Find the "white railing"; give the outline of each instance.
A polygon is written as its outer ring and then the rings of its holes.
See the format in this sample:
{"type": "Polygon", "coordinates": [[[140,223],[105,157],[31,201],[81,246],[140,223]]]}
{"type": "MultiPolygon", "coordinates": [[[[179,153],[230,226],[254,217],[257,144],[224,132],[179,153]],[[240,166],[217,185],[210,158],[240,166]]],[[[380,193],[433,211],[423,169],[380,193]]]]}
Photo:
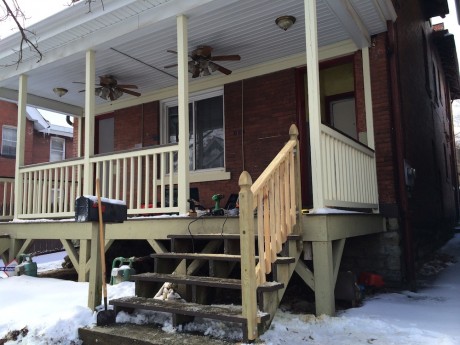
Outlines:
{"type": "Polygon", "coordinates": [[[13,206],[14,208],[14,178],[0,178],[0,220],[9,220],[13,219],[14,213],[13,206]]]}
{"type": "Polygon", "coordinates": [[[93,173],[101,180],[101,195],[108,198],[123,200],[127,203],[128,215],[163,213],[178,212],[177,199],[177,182],[173,173],[176,169],[177,162],[178,145],[174,144],[139,150],[93,157],[89,160],[93,165],[93,173]]]}
{"type": "Polygon", "coordinates": [[[321,160],[322,166],[324,206],[333,207],[365,208],[378,209],[378,196],[375,158],[375,154],[373,150],[322,124],[321,129],[321,160]]]}
{"type": "Polygon", "coordinates": [[[83,159],[75,159],[57,162],[24,167],[20,167],[20,177],[19,181],[22,181],[22,206],[20,203],[17,218],[56,218],[73,217],[75,214],[75,199],[80,195],[82,190],[83,164],[83,159]]]}
{"type": "Polygon", "coordinates": [[[282,246],[298,221],[298,210],[301,204],[300,187],[300,165],[298,143],[298,128],[293,124],[289,131],[290,139],[256,181],[252,185],[252,180],[248,172],[244,171],[241,175],[239,181],[240,188],[239,199],[240,218],[241,268],[243,313],[247,321],[249,339],[255,339],[257,331],[257,316],[256,293],[257,287],[266,282],[266,275],[271,273],[272,265],[277,259],[277,255],[282,250],[282,246]],[[255,264],[254,238],[257,234],[257,247],[259,262],[255,264]],[[257,214],[257,224],[254,226],[254,210],[257,214]]]}

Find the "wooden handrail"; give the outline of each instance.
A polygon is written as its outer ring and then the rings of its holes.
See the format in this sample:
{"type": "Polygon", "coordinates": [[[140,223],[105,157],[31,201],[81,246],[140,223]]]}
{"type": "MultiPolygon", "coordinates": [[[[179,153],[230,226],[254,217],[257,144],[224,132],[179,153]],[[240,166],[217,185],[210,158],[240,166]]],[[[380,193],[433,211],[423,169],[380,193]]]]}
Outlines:
{"type": "Polygon", "coordinates": [[[297,224],[297,207],[300,203],[300,169],[298,143],[298,128],[293,124],[289,130],[290,139],[255,182],[252,185],[252,180],[248,172],[244,171],[239,179],[240,191],[239,196],[240,210],[241,271],[242,285],[243,315],[247,318],[248,332],[250,338],[257,329],[257,308],[255,295],[257,287],[266,282],[266,274],[271,273],[271,267],[288,236],[293,231],[293,227],[297,224]],[[254,210],[257,210],[257,240],[259,263],[255,266],[254,241],[254,210]]]}

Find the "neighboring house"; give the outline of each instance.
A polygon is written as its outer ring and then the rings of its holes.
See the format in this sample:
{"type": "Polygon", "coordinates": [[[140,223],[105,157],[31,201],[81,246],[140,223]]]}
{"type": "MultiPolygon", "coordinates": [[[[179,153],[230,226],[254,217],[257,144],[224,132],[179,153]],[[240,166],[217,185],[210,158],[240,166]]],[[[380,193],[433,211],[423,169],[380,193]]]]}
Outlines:
{"type": "MultiPolygon", "coordinates": [[[[35,107],[27,107],[26,122],[25,149],[25,165],[62,161],[74,157],[73,142],[73,128],[56,125],[48,122],[35,107]]],[[[12,195],[15,173],[17,137],[17,105],[13,103],[4,101],[0,101],[1,152],[0,157],[0,195],[4,195],[0,203],[0,219],[10,219],[13,214],[12,205],[12,195]]],[[[30,250],[35,251],[47,250],[51,248],[55,248],[56,243],[48,241],[40,244],[36,243],[30,250]]]]}
{"type": "MultiPolygon", "coordinates": [[[[42,62],[36,65],[27,51],[20,67],[6,67],[0,81],[0,97],[16,100],[19,93],[31,101],[19,100],[19,105],[47,103],[50,108],[77,115],[74,126],[79,158],[57,167],[17,168],[18,178],[32,182],[22,190],[33,200],[40,200],[34,209],[32,201],[16,199],[15,218],[74,217],[73,199],[82,194],[95,194],[94,177],[102,179],[102,196],[126,200],[129,215],[187,212],[190,187],[198,188],[200,203],[211,207],[213,195],[238,193],[247,176],[242,171],[249,172],[255,182],[253,186],[258,213],[259,238],[270,237],[257,250],[274,250],[263,258],[276,257],[274,245],[289,238],[277,232],[290,227],[301,234],[302,246],[293,247],[295,262],[282,277],[286,285],[294,269],[316,293],[317,313],[334,314],[334,286],[339,270],[370,271],[381,274],[389,285],[414,285],[417,263],[451,236],[458,217],[458,186],[452,124],[451,100],[460,98],[460,80],[453,36],[439,26],[435,31],[429,19],[450,12],[446,1],[335,0],[237,1],[114,1],[109,9],[93,8],[91,18],[80,15],[84,4],[67,9],[34,26],[38,37],[44,37],[47,49],[42,62]],[[68,196],[55,207],[46,208],[39,181],[30,175],[45,173],[61,175],[62,184],[48,183],[68,196]],[[300,146],[296,146],[294,129],[290,141],[287,134],[290,124],[298,125],[300,146]],[[53,87],[64,87],[70,91],[60,99],[52,94],[53,87]],[[283,31],[274,22],[292,21],[292,26],[283,31]],[[84,89],[97,91],[83,93],[75,82],[86,82],[84,89]]],[[[146,239],[156,253],[171,250],[166,236],[187,234],[187,219],[163,220],[146,219],[106,225],[108,240],[146,239]]],[[[46,235],[60,239],[69,252],[71,238],[95,242],[87,225],[71,223],[64,235],[57,226],[46,235]]],[[[79,269],[79,280],[87,280],[86,262],[89,248],[72,257],[79,269]]],[[[214,234],[223,230],[210,219],[204,219],[198,232],[214,234]]],[[[253,214],[252,200],[239,208],[242,215],[253,214]]],[[[224,222],[227,232],[239,232],[238,223],[224,222]]],[[[9,48],[17,46],[18,35],[3,40],[9,48]]],[[[0,63],[15,58],[5,52],[0,63]]],[[[18,224],[8,230],[13,234],[18,224]]],[[[25,115],[19,110],[20,122],[25,115]]]]}

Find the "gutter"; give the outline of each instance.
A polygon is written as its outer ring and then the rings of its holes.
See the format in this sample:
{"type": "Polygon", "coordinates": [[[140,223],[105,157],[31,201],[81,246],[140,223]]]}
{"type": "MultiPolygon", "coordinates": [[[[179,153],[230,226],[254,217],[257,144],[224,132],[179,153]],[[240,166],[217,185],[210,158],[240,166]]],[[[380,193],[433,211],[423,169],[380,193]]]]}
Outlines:
{"type": "Polygon", "coordinates": [[[399,64],[397,58],[398,47],[395,26],[391,21],[387,21],[388,31],[389,61],[391,104],[391,111],[394,130],[393,136],[396,156],[395,160],[395,164],[397,168],[396,177],[398,187],[399,205],[401,225],[404,235],[403,239],[404,255],[404,260],[406,272],[405,277],[409,286],[412,291],[416,291],[415,266],[413,240],[413,233],[409,211],[408,198],[405,181],[404,161],[405,157],[405,144],[403,130],[400,92],[399,77],[399,64]]]}

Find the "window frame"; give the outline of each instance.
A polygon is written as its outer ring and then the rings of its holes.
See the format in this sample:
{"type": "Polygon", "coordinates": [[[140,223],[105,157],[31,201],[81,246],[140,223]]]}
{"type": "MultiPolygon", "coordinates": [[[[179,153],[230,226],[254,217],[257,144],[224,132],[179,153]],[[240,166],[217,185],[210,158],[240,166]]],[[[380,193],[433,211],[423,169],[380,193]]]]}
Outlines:
{"type": "MultiPolygon", "coordinates": [[[[193,109],[195,109],[194,103],[198,101],[221,96],[222,98],[222,125],[224,145],[223,160],[223,166],[219,167],[204,169],[190,169],[190,174],[202,174],[208,176],[208,180],[228,179],[229,177],[227,174],[221,178],[216,175],[215,179],[213,172],[225,172],[226,167],[225,128],[225,104],[224,91],[223,87],[194,93],[189,96],[189,103],[193,104],[193,109]]],[[[169,144],[169,119],[168,108],[178,106],[178,97],[171,98],[161,101],[160,105],[161,113],[161,132],[160,134],[161,144],[169,144]]],[[[188,124],[192,130],[192,132],[195,136],[195,124],[193,123],[188,124]]],[[[193,149],[195,152],[195,145],[193,149]]],[[[194,166],[195,162],[193,162],[194,166]]]]}
{"type": "Polygon", "coordinates": [[[66,142],[64,138],[53,136],[54,137],[50,137],[50,149],[49,162],[56,162],[60,161],[65,160],[66,144],[66,142]],[[57,150],[53,150],[52,148],[53,141],[62,143],[62,152],[61,159],[55,160],[53,160],[51,159],[53,151],[57,152],[57,150]]]}
{"type": "MultiPolygon", "coordinates": [[[[17,127],[9,125],[2,125],[2,132],[1,151],[1,155],[5,157],[10,157],[14,158],[16,157],[17,141],[17,127]],[[10,130],[15,130],[16,134],[15,147],[14,154],[10,154],[4,153],[4,142],[6,139],[4,138],[5,130],[5,129],[10,130]]],[[[10,141],[11,143],[11,139],[6,141],[10,141]]]]}

